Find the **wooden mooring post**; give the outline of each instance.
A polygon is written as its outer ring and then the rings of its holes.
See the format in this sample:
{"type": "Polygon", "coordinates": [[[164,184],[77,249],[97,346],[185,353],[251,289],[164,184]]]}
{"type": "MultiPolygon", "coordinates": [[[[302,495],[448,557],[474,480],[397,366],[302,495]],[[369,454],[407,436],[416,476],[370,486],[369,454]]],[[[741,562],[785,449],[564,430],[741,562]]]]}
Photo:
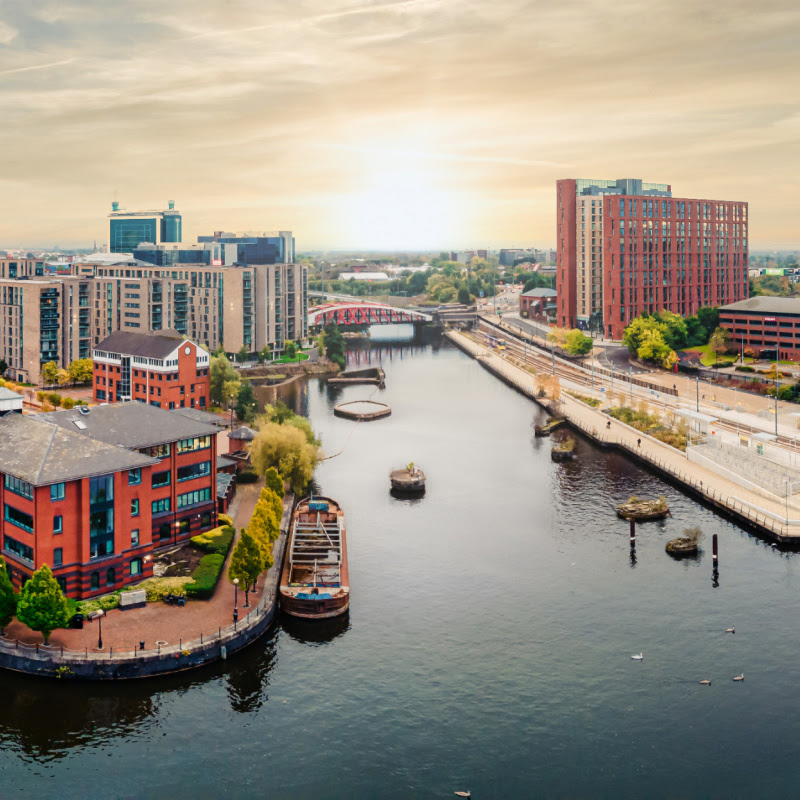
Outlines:
{"type": "Polygon", "coordinates": [[[636,535],[635,524],[635,519],[632,518],[629,520],[630,524],[630,543],[631,547],[635,547],[636,535]]]}

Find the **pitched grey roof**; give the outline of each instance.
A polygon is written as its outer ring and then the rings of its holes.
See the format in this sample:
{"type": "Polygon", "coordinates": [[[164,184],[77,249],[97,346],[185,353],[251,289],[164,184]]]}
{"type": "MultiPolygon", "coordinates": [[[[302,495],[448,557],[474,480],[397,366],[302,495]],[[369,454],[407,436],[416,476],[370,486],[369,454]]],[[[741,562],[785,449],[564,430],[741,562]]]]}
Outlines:
{"type": "Polygon", "coordinates": [[[16,400],[23,401],[23,396],[16,392],[5,387],[0,387],[0,400],[16,400]]]}
{"type": "Polygon", "coordinates": [[[43,418],[59,416],[64,412],[52,412],[51,414],[26,416],[13,413],[0,418],[0,470],[37,486],[68,481],[80,478],[155,464],[159,461],[127,449],[99,442],[49,423],[43,418]]]}
{"type": "Polygon", "coordinates": [[[203,411],[199,409],[188,407],[183,408],[178,408],[171,410],[171,413],[178,414],[195,421],[224,428],[228,426],[229,422],[228,418],[223,416],[203,411]]]}
{"type": "Polygon", "coordinates": [[[245,425],[243,425],[228,434],[228,439],[251,441],[257,436],[256,432],[252,429],[245,425]]]}
{"type": "Polygon", "coordinates": [[[777,314],[793,314],[800,315],[800,298],[786,297],[757,296],[720,307],[720,311],[734,311],[777,314]]]}
{"type": "Polygon", "coordinates": [[[220,432],[218,428],[174,412],[138,402],[129,402],[91,407],[88,414],[80,413],[79,408],[45,415],[50,422],[82,435],[104,442],[128,448],[138,448],[206,435],[214,435],[220,432]],[[76,422],[81,423],[84,427],[76,426],[76,422]]]}
{"type": "Polygon", "coordinates": [[[557,291],[552,289],[546,288],[535,288],[526,292],[522,293],[521,297],[542,297],[549,298],[557,296],[557,291]]]}
{"type": "Polygon", "coordinates": [[[138,356],[157,359],[163,359],[175,350],[187,337],[173,330],[165,330],[149,333],[142,333],[123,330],[119,330],[112,333],[92,349],[113,353],[138,356]]]}

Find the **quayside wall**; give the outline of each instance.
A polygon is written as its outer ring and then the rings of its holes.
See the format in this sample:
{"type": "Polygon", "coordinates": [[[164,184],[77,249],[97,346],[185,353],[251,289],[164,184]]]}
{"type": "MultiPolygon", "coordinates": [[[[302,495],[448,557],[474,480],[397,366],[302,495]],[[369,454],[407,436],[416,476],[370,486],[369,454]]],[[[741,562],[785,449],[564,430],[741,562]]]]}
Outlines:
{"type": "Polygon", "coordinates": [[[658,473],[672,484],[745,527],[764,537],[791,547],[800,547],[800,520],[788,519],[783,513],[783,505],[758,496],[719,475],[688,460],[686,454],[615,419],[562,392],[560,401],[555,408],[549,399],[537,397],[534,376],[466,336],[455,331],[447,331],[446,336],[457,347],[478,361],[487,370],[555,416],[563,417],[572,428],[602,448],[617,450],[658,473]]]}

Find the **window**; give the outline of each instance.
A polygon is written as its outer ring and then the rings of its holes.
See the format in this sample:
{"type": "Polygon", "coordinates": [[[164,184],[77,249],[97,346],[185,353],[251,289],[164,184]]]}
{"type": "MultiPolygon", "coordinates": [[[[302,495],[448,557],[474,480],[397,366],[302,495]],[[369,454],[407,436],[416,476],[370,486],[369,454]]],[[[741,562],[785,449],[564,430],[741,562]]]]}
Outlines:
{"type": "Polygon", "coordinates": [[[211,441],[211,436],[202,436],[191,439],[180,440],[177,444],[177,451],[179,454],[204,449],[210,447],[211,441]]]}
{"type": "Polygon", "coordinates": [[[139,545],[139,529],[135,529],[131,531],[131,546],[134,547],[139,545]]]}
{"type": "Polygon", "coordinates": [[[177,496],[177,507],[178,509],[193,505],[210,500],[210,488],[206,488],[182,494],[177,496]]]}
{"type": "MultiPolygon", "coordinates": [[[[157,458],[162,458],[170,455],[170,443],[141,448],[139,452],[150,457],[157,458]]],[[[153,402],[152,405],[160,405],[156,402],[153,402]]]]}
{"type": "Polygon", "coordinates": [[[66,578],[62,577],[57,577],[56,580],[58,585],[60,589],[63,594],[66,594],[66,578]]]}
{"type": "Polygon", "coordinates": [[[5,478],[5,486],[7,490],[28,499],[33,499],[33,488],[31,484],[25,481],[6,473],[5,478]]]}
{"type": "Polygon", "coordinates": [[[179,521],[179,534],[187,534],[190,529],[190,519],[184,519],[179,521]]]}
{"type": "Polygon", "coordinates": [[[53,552],[53,562],[54,566],[57,565],[61,565],[63,562],[63,548],[55,548],[53,552]]]}
{"type": "Polygon", "coordinates": [[[15,555],[21,559],[31,563],[33,563],[33,548],[8,536],[4,536],[4,548],[6,551],[15,555]]]}
{"type": "Polygon", "coordinates": [[[130,512],[132,517],[139,515],[139,499],[132,499],[130,506],[130,512]]]}
{"type": "Polygon", "coordinates": [[[177,471],[177,479],[179,482],[209,475],[211,471],[210,466],[210,461],[206,461],[190,465],[179,467],[177,471]]]}
{"type": "Polygon", "coordinates": [[[99,572],[96,571],[91,574],[90,585],[91,589],[98,589],[100,581],[99,580],[99,572]]]}
{"type": "Polygon", "coordinates": [[[201,517],[201,527],[208,527],[211,523],[211,516],[210,512],[204,512],[201,517]]]}
{"type": "Polygon", "coordinates": [[[58,483],[50,486],[50,498],[51,502],[63,500],[65,496],[65,483],[58,483]]]}
{"type": "Polygon", "coordinates": [[[59,534],[63,533],[63,519],[62,515],[56,515],[53,519],[53,534],[59,534]]]}
{"type": "Polygon", "coordinates": [[[132,486],[141,484],[141,468],[137,468],[128,471],[128,485],[132,486]]]}
{"type": "Polygon", "coordinates": [[[134,576],[141,574],[142,568],[142,560],[139,558],[133,558],[130,563],[130,575],[134,576]]]}
{"type": "Polygon", "coordinates": [[[114,497],[113,486],[113,475],[105,475],[96,477],[90,479],[90,505],[94,506],[100,504],[112,502],[114,497]]]}
{"type": "Polygon", "coordinates": [[[170,502],[170,498],[161,498],[163,499],[152,501],[152,514],[154,515],[169,512],[171,507],[170,502]]]}
{"type": "Polygon", "coordinates": [[[6,504],[5,507],[5,520],[29,532],[33,532],[33,517],[29,514],[26,513],[6,504]]]}
{"type": "Polygon", "coordinates": [[[171,534],[171,525],[167,523],[160,526],[159,531],[159,539],[162,540],[169,539],[171,534]]]}
{"type": "Polygon", "coordinates": [[[153,473],[152,478],[152,488],[157,488],[169,485],[170,483],[170,470],[162,471],[161,472],[153,473]]]}
{"type": "Polygon", "coordinates": [[[107,586],[115,584],[115,569],[112,567],[107,569],[106,574],[106,584],[107,586]]]}

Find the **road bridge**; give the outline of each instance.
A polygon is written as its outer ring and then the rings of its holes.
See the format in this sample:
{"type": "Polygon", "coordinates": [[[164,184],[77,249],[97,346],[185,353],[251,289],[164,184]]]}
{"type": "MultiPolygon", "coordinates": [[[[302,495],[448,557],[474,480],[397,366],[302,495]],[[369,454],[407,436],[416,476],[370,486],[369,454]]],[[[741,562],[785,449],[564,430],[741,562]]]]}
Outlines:
{"type": "Polygon", "coordinates": [[[330,303],[314,307],[309,310],[308,318],[309,326],[321,326],[331,322],[345,326],[356,326],[409,323],[415,324],[432,322],[433,318],[428,314],[408,309],[396,308],[386,304],[374,303],[362,301],[352,301],[339,303],[330,303]]]}

